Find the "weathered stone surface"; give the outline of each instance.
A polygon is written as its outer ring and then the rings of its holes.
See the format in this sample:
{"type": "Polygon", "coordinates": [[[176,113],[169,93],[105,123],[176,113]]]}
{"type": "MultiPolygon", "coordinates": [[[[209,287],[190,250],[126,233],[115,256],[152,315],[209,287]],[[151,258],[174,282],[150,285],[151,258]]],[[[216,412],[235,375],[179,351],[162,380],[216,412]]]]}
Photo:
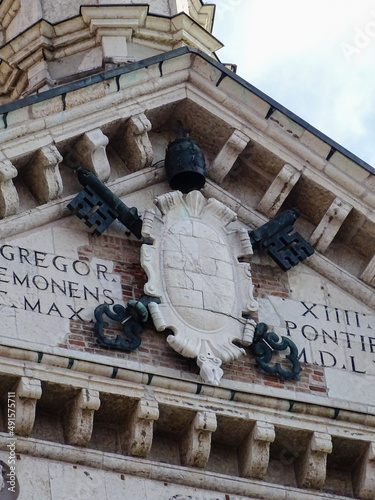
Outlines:
{"type": "Polygon", "coordinates": [[[99,393],[97,390],[89,389],[81,389],[73,400],[65,410],[64,429],[65,437],[67,444],[74,445],[84,446],[88,444],[91,438],[93,426],[94,412],[100,408],[100,402],[99,393]]]}
{"type": "Polygon", "coordinates": [[[264,195],[258,206],[258,210],[270,218],[275,216],[286,199],[292,189],[300,177],[301,173],[287,163],[278,174],[264,195]]]}
{"type": "Polygon", "coordinates": [[[159,410],[157,402],[151,399],[141,398],[129,418],[125,423],[122,438],[122,450],[124,454],[135,456],[146,457],[149,453],[151,449],[153,438],[153,424],[159,417],[159,410]]]}
{"type": "Polygon", "coordinates": [[[256,421],[251,431],[240,446],[238,450],[239,469],[241,476],[253,478],[263,479],[267,472],[269,461],[269,457],[270,443],[274,441],[275,437],[275,430],[273,425],[265,422],[256,421]]]}
{"type": "Polygon", "coordinates": [[[327,455],[332,452],[332,440],[330,435],[326,433],[314,432],[309,442],[306,450],[302,457],[295,461],[295,466],[297,482],[300,487],[319,489],[323,486],[326,477],[327,455]]]}
{"type": "Polygon", "coordinates": [[[360,498],[371,500],[375,495],[375,443],[373,442],[368,443],[364,452],[356,468],[354,475],[354,490],[356,495],[360,498]]]}
{"type": "Polygon", "coordinates": [[[30,163],[23,170],[22,175],[30,190],[40,204],[47,203],[47,202],[56,198],[61,194],[63,186],[61,176],[59,170],[59,164],[63,158],[55,146],[51,144],[51,145],[43,147],[37,151],[30,163]]]}
{"type": "Polygon", "coordinates": [[[9,160],[4,160],[0,162],[0,219],[16,213],[19,205],[19,197],[16,189],[13,183],[13,179],[17,176],[18,173],[16,169],[9,160]]]}
{"type": "Polygon", "coordinates": [[[162,298],[162,303],[151,307],[151,313],[155,320],[156,327],[159,331],[168,327],[175,332],[166,339],[174,349],[185,357],[198,358],[201,378],[208,383],[219,384],[222,375],[221,362],[230,362],[244,354],[244,350],[233,343],[234,340],[245,345],[251,343],[250,325],[242,316],[258,309],[253,294],[253,287],[251,279],[250,265],[237,259],[252,253],[251,244],[244,245],[244,231],[238,230],[228,233],[225,227],[236,218],[236,213],[215,199],[206,200],[199,191],[191,191],[184,199],[179,190],[159,197],[155,201],[163,217],[145,214],[146,223],[143,229],[143,235],[151,237],[154,241],[153,245],[142,245],[141,262],[149,278],[144,291],[149,295],[162,298]],[[158,243],[162,239],[163,245],[158,243]]]}
{"type": "Polygon", "coordinates": [[[239,155],[246,147],[250,139],[242,132],[238,130],[235,130],[225,144],[211,165],[209,172],[210,177],[216,182],[220,184],[232,168],[239,155]]]}
{"type": "Polygon", "coordinates": [[[209,458],[211,446],[211,434],[216,430],[217,424],[215,412],[205,411],[203,412],[198,412],[186,430],[182,434],[180,442],[180,456],[182,465],[189,466],[204,468],[207,463],[209,458]]]}
{"type": "Polygon", "coordinates": [[[340,199],[336,198],[328,209],[323,218],[313,233],[310,238],[310,242],[318,251],[323,252],[327,249],[333,240],[352,208],[350,204],[344,202],[340,199]]]}
{"type": "Polygon", "coordinates": [[[108,180],[111,171],[106,152],[106,147],[108,143],[108,138],[104,135],[100,129],[95,129],[84,134],[77,142],[74,147],[75,150],[84,168],[95,174],[100,180],[104,182],[108,180]]]}
{"type": "Polygon", "coordinates": [[[16,396],[15,407],[15,432],[20,435],[27,436],[31,434],[35,422],[36,402],[40,399],[42,394],[41,381],[39,380],[27,377],[21,377],[15,389],[16,396]]]}
{"type": "Polygon", "coordinates": [[[152,163],[154,155],[152,146],[147,133],[150,132],[152,125],[144,113],[136,115],[132,116],[128,121],[125,132],[119,143],[119,153],[129,170],[133,172],[150,166],[152,163]]]}
{"type": "Polygon", "coordinates": [[[361,275],[361,279],[367,283],[371,285],[372,284],[374,284],[375,278],[375,255],[374,255],[367,265],[362,274],[361,275]]]}

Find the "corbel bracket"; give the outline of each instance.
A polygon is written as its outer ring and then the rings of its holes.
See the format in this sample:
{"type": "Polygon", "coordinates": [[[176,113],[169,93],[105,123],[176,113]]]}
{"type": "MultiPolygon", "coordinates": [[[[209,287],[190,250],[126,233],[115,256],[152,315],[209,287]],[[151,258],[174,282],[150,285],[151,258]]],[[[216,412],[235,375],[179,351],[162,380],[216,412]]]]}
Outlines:
{"type": "Polygon", "coordinates": [[[157,401],[151,399],[141,398],[130,416],[127,429],[124,433],[122,440],[122,449],[125,454],[133,456],[146,457],[149,453],[151,449],[153,436],[153,422],[159,418],[159,410],[157,401]]]}
{"type": "Polygon", "coordinates": [[[51,144],[40,149],[39,149],[25,169],[22,171],[24,179],[28,187],[39,203],[47,203],[47,202],[57,198],[62,192],[63,186],[59,168],[59,164],[63,159],[55,145],[51,144]]]}
{"type": "Polygon", "coordinates": [[[29,436],[31,433],[34,425],[35,419],[36,403],[38,399],[40,399],[42,394],[41,381],[36,379],[25,377],[21,377],[15,390],[15,403],[16,407],[15,418],[15,431],[17,435],[29,436]]]}
{"type": "Polygon", "coordinates": [[[95,175],[99,179],[103,182],[107,181],[110,175],[110,167],[106,152],[106,147],[109,141],[107,135],[106,137],[100,129],[95,129],[82,135],[75,145],[74,149],[84,167],[95,175]]]}
{"type": "Polygon", "coordinates": [[[326,476],[327,454],[332,453],[332,439],[329,434],[320,432],[313,432],[306,450],[301,459],[295,462],[297,483],[299,487],[308,488],[319,489],[323,486],[326,476]]]}
{"type": "Polygon", "coordinates": [[[17,191],[13,183],[13,179],[18,175],[18,171],[12,164],[10,161],[5,159],[5,160],[0,161],[0,219],[16,213],[19,205],[19,199],[17,191]]]}
{"type": "Polygon", "coordinates": [[[353,476],[354,490],[354,494],[359,498],[371,500],[371,499],[375,498],[375,442],[369,442],[366,447],[366,448],[355,469],[353,476]]]}
{"type": "Polygon", "coordinates": [[[67,410],[64,423],[64,427],[66,442],[71,445],[76,445],[83,446],[87,445],[91,438],[93,427],[94,411],[99,409],[100,405],[99,392],[91,389],[81,389],[67,410]]]}
{"type": "Polygon", "coordinates": [[[186,430],[180,442],[180,456],[182,465],[202,468],[206,466],[210,455],[211,445],[211,440],[212,432],[216,431],[217,425],[216,414],[211,411],[198,411],[186,430]]]}
{"type": "Polygon", "coordinates": [[[275,429],[273,425],[269,423],[260,421],[256,421],[251,431],[240,446],[238,452],[240,473],[242,477],[248,477],[252,478],[263,479],[266,475],[269,463],[270,449],[270,443],[275,440],[275,429]]]}

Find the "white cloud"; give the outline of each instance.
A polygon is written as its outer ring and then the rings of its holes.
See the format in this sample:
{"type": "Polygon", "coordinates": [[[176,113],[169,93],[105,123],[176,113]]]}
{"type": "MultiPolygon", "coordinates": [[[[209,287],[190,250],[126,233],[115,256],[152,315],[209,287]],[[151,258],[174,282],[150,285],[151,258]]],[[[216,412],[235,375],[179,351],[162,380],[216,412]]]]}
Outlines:
{"type": "Polygon", "coordinates": [[[372,131],[375,121],[375,0],[358,2],[354,0],[272,0],[216,0],[217,8],[215,35],[227,46],[217,53],[221,61],[238,63],[238,74],[364,160],[374,164],[375,149],[372,145],[372,131]]]}

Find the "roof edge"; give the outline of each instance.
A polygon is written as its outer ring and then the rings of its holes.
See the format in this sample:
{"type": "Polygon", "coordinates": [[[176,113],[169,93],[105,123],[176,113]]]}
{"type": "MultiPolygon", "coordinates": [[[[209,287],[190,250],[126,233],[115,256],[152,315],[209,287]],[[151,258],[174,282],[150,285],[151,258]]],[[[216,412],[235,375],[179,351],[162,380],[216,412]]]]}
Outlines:
{"type": "Polygon", "coordinates": [[[33,104],[39,103],[52,98],[63,95],[76,90],[114,78],[118,78],[122,75],[156,64],[162,65],[163,62],[187,54],[194,54],[204,59],[209,63],[221,71],[222,75],[220,81],[228,77],[247,89],[266,102],[270,105],[269,117],[275,110],[279,111],[302,127],[310,132],[329,145],[334,150],[342,154],[375,176],[375,168],[298,116],[294,113],[254,86],[224,66],[223,64],[212,58],[200,50],[192,47],[185,46],[165,53],[160,54],[117,68],[106,71],[39,93],[6,104],[0,105],[0,114],[6,124],[6,115],[11,112],[33,104]]]}

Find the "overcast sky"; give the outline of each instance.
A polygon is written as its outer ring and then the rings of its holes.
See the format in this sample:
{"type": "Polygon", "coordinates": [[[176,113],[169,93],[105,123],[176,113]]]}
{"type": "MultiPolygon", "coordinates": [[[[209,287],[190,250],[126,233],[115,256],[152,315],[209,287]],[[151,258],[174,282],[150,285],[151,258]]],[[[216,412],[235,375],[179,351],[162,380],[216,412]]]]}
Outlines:
{"type": "Polygon", "coordinates": [[[226,46],[217,52],[222,63],[230,62],[238,65],[237,74],[374,167],[375,161],[375,0],[214,0],[217,7],[213,34],[226,46]]]}

